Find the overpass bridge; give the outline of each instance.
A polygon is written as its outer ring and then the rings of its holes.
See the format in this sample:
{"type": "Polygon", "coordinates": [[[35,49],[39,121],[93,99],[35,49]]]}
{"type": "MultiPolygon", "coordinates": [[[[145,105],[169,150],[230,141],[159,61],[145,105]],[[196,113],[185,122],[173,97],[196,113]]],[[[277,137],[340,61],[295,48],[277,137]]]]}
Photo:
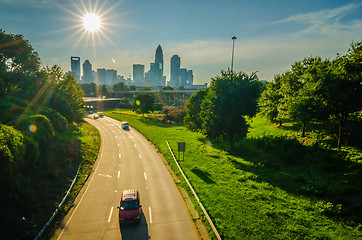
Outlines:
{"type": "Polygon", "coordinates": [[[85,97],[84,99],[86,103],[86,110],[102,111],[103,109],[116,108],[118,107],[121,99],[127,97],[131,99],[135,97],[137,94],[144,93],[150,94],[154,96],[157,101],[162,103],[166,106],[185,106],[186,102],[197,90],[152,90],[148,91],[131,91],[117,92],[113,93],[113,97],[109,98],[99,97],[85,97]]]}

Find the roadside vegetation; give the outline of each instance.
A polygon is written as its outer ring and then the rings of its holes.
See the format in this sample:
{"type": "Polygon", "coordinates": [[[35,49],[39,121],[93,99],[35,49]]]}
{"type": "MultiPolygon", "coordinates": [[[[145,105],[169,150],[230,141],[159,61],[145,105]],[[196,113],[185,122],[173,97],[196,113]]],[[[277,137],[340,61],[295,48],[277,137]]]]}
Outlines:
{"type": "MultiPolygon", "coordinates": [[[[155,144],[168,161],[174,172],[178,174],[166,144],[166,138],[170,143],[177,156],[177,142],[186,142],[185,160],[179,162],[224,239],[362,239],[362,205],[360,201],[362,194],[362,187],[359,180],[362,176],[361,166],[362,152],[355,147],[343,153],[332,149],[326,149],[315,142],[321,137],[317,130],[308,135],[308,141],[301,137],[300,125],[290,122],[280,127],[270,123],[259,115],[253,118],[248,137],[236,143],[232,155],[229,151],[229,145],[222,141],[209,140],[205,135],[188,131],[184,126],[162,122],[163,115],[158,113],[142,115],[138,115],[129,110],[111,110],[103,112],[108,116],[128,122],[155,144]]],[[[181,183],[186,190],[188,185],[181,183]]]]}
{"type": "MultiPolygon", "coordinates": [[[[136,109],[135,113],[128,111],[109,111],[105,114],[123,121],[127,121],[156,145],[167,159],[173,170],[178,174],[166,145],[166,140],[170,141],[175,152],[178,142],[186,142],[185,160],[179,159],[180,164],[224,239],[362,239],[362,185],[359,179],[362,177],[361,127],[362,91],[361,78],[362,66],[362,42],[352,43],[346,55],[340,56],[333,60],[311,57],[294,63],[290,71],[276,76],[271,83],[263,85],[258,79],[241,72],[223,71],[211,81],[210,87],[195,93],[186,103],[183,120],[172,126],[172,119],[177,119],[176,111],[164,109],[163,116],[158,114],[146,114],[154,110],[150,106],[148,110],[136,109]]],[[[137,105],[142,106],[142,98],[137,105]]]]}
{"type": "MultiPolygon", "coordinates": [[[[80,165],[81,174],[74,190],[69,198],[70,202],[78,192],[95,161],[100,146],[98,132],[83,121],[84,111],[83,92],[73,76],[64,74],[58,66],[41,68],[39,56],[26,39],[21,35],[9,34],[0,29],[0,54],[0,205],[1,215],[0,228],[0,239],[33,239],[48,220],[64,196],[70,185],[80,165]]],[[[68,204],[63,210],[69,209],[68,204]]]]}

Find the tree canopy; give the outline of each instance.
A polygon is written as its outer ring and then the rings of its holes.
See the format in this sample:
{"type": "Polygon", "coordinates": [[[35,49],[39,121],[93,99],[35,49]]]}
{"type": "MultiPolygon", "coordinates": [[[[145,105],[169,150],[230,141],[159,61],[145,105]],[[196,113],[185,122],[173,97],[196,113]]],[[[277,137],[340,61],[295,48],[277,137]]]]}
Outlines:
{"type": "Polygon", "coordinates": [[[250,76],[242,72],[237,73],[232,71],[221,71],[221,74],[212,79],[210,87],[206,90],[200,90],[187,102],[186,107],[185,125],[192,131],[199,131],[211,138],[228,139],[231,145],[231,150],[236,141],[245,137],[248,131],[248,119],[256,115],[257,109],[257,101],[263,87],[262,82],[254,80],[255,73],[252,73],[250,76]]]}
{"type": "Polygon", "coordinates": [[[151,94],[143,93],[139,93],[134,99],[132,105],[133,110],[143,114],[146,113],[152,112],[154,111],[155,103],[155,99],[151,94]]]}
{"type": "Polygon", "coordinates": [[[362,41],[356,43],[352,43],[350,48],[346,54],[342,56],[338,55],[336,59],[331,60],[318,57],[309,57],[294,63],[291,67],[291,69],[280,75],[275,76],[273,81],[268,84],[259,101],[260,108],[263,115],[273,122],[287,120],[293,120],[302,122],[302,138],[305,134],[306,124],[311,121],[330,122],[338,121],[339,126],[338,137],[338,148],[341,147],[343,136],[343,127],[349,115],[362,110],[362,41]]]}

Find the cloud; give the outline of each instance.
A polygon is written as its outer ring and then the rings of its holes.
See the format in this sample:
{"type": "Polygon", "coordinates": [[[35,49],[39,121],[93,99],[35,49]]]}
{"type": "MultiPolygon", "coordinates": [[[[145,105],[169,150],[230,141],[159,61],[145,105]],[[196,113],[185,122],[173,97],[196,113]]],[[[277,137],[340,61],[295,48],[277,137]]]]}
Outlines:
{"type": "Polygon", "coordinates": [[[300,14],[293,15],[281,20],[274,22],[274,24],[303,24],[308,26],[294,34],[294,37],[301,37],[309,35],[316,35],[325,34],[329,32],[333,32],[347,30],[351,30],[351,26],[349,26],[349,23],[343,23],[342,19],[347,16],[361,6],[361,4],[357,4],[351,3],[351,4],[337,8],[333,9],[324,9],[319,11],[300,14]]]}

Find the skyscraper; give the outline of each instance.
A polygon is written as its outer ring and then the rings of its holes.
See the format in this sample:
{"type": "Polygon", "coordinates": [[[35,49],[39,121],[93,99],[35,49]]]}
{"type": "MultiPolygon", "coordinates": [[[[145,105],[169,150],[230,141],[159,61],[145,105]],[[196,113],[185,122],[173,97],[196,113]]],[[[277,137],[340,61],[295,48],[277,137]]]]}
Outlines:
{"type": "Polygon", "coordinates": [[[96,76],[96,84],[101,85],[107,84],[106,83],[106,71],[103,67],[102,69],[97,69],[96,76]]]}
{"type": "Polygon", "coordinates": [[[117,71],[113,69],[107,69],[105,75],[105,81],[107,85],[114,85],[116,83],[117,77],[117,71]]]}
{"type": "Polygon", "coordinates": [[[145,73],[144,70],[144,65],[138,64],[133,64],[133,80],[135,85],[139,86],[143,86],[144,84],[145,73]]]}
{"type": "Polygon", "coordinates": [[[183,68],[181,69],[180,70],[180,86],[187,86],[188,84],[187,85],[188,79],[188,73],[187,69],[183,68]]]}
{"type": "Polygon", "coordinates": [[[145,82],[147,85],[156,86],[165,86],[166,82],[166,78],[167,77],[163,76],[163,53],[162,49],[160,45],[158,45],[155,55],[155,61],[154,63],[150,63],[150,69],[145,75],[145,82]]]}
{"type": "Polygon", "coordinates": [[[88,61],[90,60],[86,60],[83,64],[83,82],[86,83],[91,83],[93,82],[92,69],[92,64],[88,61]]]}
{"type": "Polygon", "coordinates": [[[181,86],[180,85],[180,62],[181,64],[180,57],[177,55],[173,55],[171,58],[171,63],[170,83],[169,85],[173,87],[181,86]]]}
{"type": "Polygon", "coordinates": [[[188,86],[193,86],[193,80],[194,76],[193,75],[193,71],[192,70],[188,70],[188,83],[187,81],[188,86]]]}
{"type": "Polygon", "coordinates": [[[71,71],[74,77],[79,81],[80,79],[81,74],[80,73],[80,57],[75,57],[71,56],[71,71]]]}

